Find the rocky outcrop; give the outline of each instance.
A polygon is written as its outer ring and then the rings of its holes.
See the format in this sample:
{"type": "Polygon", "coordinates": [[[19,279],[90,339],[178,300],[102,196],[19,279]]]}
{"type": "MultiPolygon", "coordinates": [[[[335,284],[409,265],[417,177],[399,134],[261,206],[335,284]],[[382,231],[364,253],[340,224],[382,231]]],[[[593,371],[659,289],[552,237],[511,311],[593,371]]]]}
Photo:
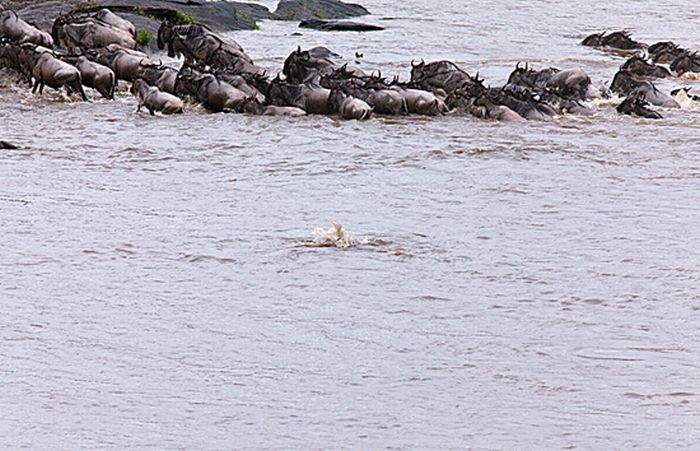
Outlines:
{"type": "Polygon", "coordinates": [[[371,31],[381,31],[385,28],[377,25],[348,21],[323,20],[317,19],[309,19],[301,22],[299,26],[301,28],[306,28],[324,31],[358,31],[362,32],[371,31]]]}
{"type": "MultiPolygon", "coordinates": [[[[201,23],[216,32],[258,29],[257,20],[334,20],[370,14],[368,10],[357,4],[345,3],[339,0],[280,0],[276,11],[272,14],[264,5],[232,1],[178,0],[51,0],[47,1],[19,0],[0,0],[2,8],[12,8],[26,21],[33,24],[44,31],[50,32],[52,24],[58,16],[75,12],[93,12],[103,8],[107,8],[134,23],[137,28],[147,30],[154,34],[162,20],[169,19],[177,23],[201,23]]],[[[311,22],[310,27],[323,30],[362,31],[376,30],[375,26],[330,22],[326,24],[311,22]]]]}
{"type": "Polygon", "coordinates": [[[274,20],[282,20],[299,21],[313,19],[329,20],[360,16],[371,14],[368,10],[361,5],[346,3],[339,0],[280,0],[276,10],[273,15],[274,20]]]}
{"type": "Polygon", "coordinates": [[[228,1],[212,2],[161,0],[95,0],[88,2],[63,2],[59,1],[33,2],[21,8],[15,8],[20,16],[26,21],[34,24],[43,31],[50,31],[53,21],[60,15],[75,12],[90,12],[106,8],[135,23],[137,29],[145,29],[153,32],[162,20],[169,19],[179,23],[195,22],[203,24],[216,32],[239,30],[252,30],[257,28],[257,20],[273,18],[271,12],[262,5],[228,1]]]}

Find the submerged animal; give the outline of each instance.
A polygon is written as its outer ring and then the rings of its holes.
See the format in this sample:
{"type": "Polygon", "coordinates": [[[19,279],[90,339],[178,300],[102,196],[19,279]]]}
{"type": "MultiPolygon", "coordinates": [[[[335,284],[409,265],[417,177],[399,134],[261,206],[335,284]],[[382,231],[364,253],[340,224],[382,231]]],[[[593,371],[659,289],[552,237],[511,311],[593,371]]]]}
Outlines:
{"type": "Polygon", "coordinates": [[[648,103],[643,93],[639,91],[634,91],[617,107],[617,111],[622,114],[631,115],[653,119],[660,119],[663,117],[659,113],[648,108],[648,103]]]}
{"type": "Polygon", "coordinates": [[[157,87],[151,87],[144,80],[138,79],[134,81],[130,91],[138,100],[138,106],[136,111],[139,112],[144,105],[152,116],[157,112],[161,112],[164,114],[174,114],[183,113],[184,109],[184,104],[182,100],[171,94],[160,91],[157,87]]]}

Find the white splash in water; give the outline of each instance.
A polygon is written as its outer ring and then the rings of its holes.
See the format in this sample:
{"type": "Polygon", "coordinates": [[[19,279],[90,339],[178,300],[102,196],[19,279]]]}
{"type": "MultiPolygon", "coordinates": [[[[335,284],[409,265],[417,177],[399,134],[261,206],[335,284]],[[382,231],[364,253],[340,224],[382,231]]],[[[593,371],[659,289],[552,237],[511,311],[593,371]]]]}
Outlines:
{"type": "Polygon", "coordinates": [[[308,244],[317,247],[330,247],[347,248],[358,243],[349,231],[345,230],[341,224],[333,222],[332,227],[327,230],[320,228],[315,229],[314,233],[316,236],[313,242],[308,244]]]}
{"type": "Polygon", "coordinates": [[[696,111],[700,109],[700,104],[689,96],[687,89],[681,89],[674,97],[676,101],[680,104],[682,110],[696,110],[696,111]]]}

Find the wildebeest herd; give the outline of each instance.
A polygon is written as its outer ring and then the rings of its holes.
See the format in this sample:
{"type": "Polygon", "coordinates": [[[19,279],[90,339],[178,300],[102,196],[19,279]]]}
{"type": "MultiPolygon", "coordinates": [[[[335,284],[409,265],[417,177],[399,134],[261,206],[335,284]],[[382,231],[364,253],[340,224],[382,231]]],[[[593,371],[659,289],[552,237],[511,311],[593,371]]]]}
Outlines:
{"type": "MultiPolygon", "coordinates": [[[[209,110],[265,115],[301,116],[307,114],[337,115],[346,119],[364,120],[374,115],[419,115],[468,114],[479,118],[510,121],[545,120],[563,113],[586,115],[592,111],[585,103],[592,96],[591,79],[582,69],[532,68],[518,63],[504,86],[487,87],[477,74],[473,76],[450,61],[412,63],[410,81],[401,81],[397,76],[391,80],[334,62],[338,56],[322,46],[306,50],[299,48],[287,57],[281,74],[271,77],[255,63],[237,43],[216,34],[199,24],[177,25],[165,20],[158,30],[157,45],[171,57],[184,57],[180,69],[154,61],[146,54],[137,50],[135,26],[107,9],[91,13],[76,13],[56,18],[50,35],[25,22],[12,11],[0,13],[0,66],[15,71],[41,95],[45,86],[66,91],[88,101],[83,85],[94,89],[107,99],[113,99],[119,80],[131,83],[130,91],[138,101],[138,110],[144,107],[151,113],[182,113],[186,102],[198,102],[209,110]]],[[[619,95],[626,97],[617,109],[620,113],[652,118],[661,118],[648,104],[669,108],[680,106],[673,96],[660,91],[651,80],[700,71],[700,56],[671,42],[661,42],[650,46],[633,40],[626,32],[589,35],[582,44],[629,57],[615,76],[609,89],[598,90],[597,96],[619,95]]]]}

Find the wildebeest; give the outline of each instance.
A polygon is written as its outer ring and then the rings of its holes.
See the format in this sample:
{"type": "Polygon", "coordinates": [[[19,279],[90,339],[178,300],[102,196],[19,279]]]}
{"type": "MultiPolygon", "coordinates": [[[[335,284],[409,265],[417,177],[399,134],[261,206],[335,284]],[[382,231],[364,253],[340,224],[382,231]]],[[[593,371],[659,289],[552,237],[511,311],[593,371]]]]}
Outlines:
{"type": "Polygon", "coordinates": [[[663,117],[659,113],[648,108],[647,109],[648,103],[643,93],[638,91],[634,91],[617,107],[617,111],[622,114],[630,115],[634,115],[646,118],[655,119],[660,119],[663,117]]]}
{"type": "Polygon", "coordinates": [[[326,57],[313,56],[311,51],[305,51],[298,47],[295,51],[290,54],[285,60],[282,72],[290,83],[297,84],[309,83],[314,82],[318,83],[321,77],[330,75],[337,67],[335,63],[326,57]]]}
{"type": "MultiPolygon", "coordinates": [[[[5,67],[21,73],[22,69],[19,59],[19,55],[21,50],[21,46],[14,42],[4,38],[0,38],[0,67],[5,67]]],[[[24,73],[25,77],[29,77],[30,73],[24,73]]]]}
{"type": "Polygon", "coordinates": [[[472,85],[453,91],[446,100],[446,103],[452,107],[456,112],[469,114],[480,119],[494,120],[510,122],[521,122],[526,120],[523,117],[506,106],[498,104],[493,95],[495,91],[487,88],[483,85],[483,81],[476,76],[472,85]]]}
{"type": "Polygon", "coordinates": [[[195,99],[209,109],[216,112],[227,111],[240,111],[247,97],[244,92],[226,83],[221,81],[211,74],[202,74],[187,68],[183,68],[177,76],[175,87],[176,94],[180,97],[187,97],[195,99]]]}
{"type": "Polygon", "coordinates": [[[410,83],[412,87],[432,92],[438,94],[442,93],[449,94],[459,89],[465,89],[475,83],[475,78],[453,63],[445,60],[428,63],[427,64],[422,60],[417,64],[411,61],[411,79],[410,83]]]}
{"type": "Polygon", "coordinates": [[[658,90],[654,84],[649,81],[640,79],[636,77],[628,71],[620,70],[616,73],[610,87],[611,91],[620,94],[628,96],[634,91],[642,93],[647,101],[654,105],[670,108],[679,108],[680,106],[677,101],[670,96],[658,90]]]}
{"type": "Polygon", "coordinates": [[[646,49],[648,46],[644,43],[633,40],[628,32],[624,31],[619,31],[608,34],[606,33],[601,33],[593,34],[587,37],[582,41],[582,45],[598,48],[602,50],[607,50],[622,54],[629,54],[637,52],[635,51],[646,49]]]}
{"type": "Polygon", "coordinates": [[[688,52],[684,52],[684,53],[673,61],[670,66],[671,70],[675,72],[677,75],[681,76],[686,73],[691,72],[696,73],[700,73],[700,55],[696,52],[692,53],[688,52]]]}
{"type": "Polygon", "coordinates": [[[157,87],[161,90],[175,95],[175,86],[178,70],[174,68],[160,64],[161,63],[156,64],[148,63],[141,60],[138,67],[135,72],[134,79],[142,79],[149,85],[157,87]]]}
{"type": "Polygon", "coordinates": [[[157,38],[157,45],[159,49],[167,48],[168,56],[173,57],[184,56],[184,66],[196,67],[200,69],[213,68],[230,70],[238,74],[247,73],[256,73],[263,72],[253,62],[240,45],[234,41],[225,39],[213,33],[200,24],[188,25],[175,25],[166,19],[159,28],[157,38]]]}
{"type": "Polygon", "coordinates": [[[260,102],[265,102],[266,98],[262,91],[259,90],[257,86],[265,75],[261,74],[253,74],[237,75],[224,70],[213,71],[212,73],[220,80],[238,89],[243,92],[248,96],[253,96],[260,102]]]}
{"type": "Polygon", "coordinates": [[[242,112],[254,115],[273,116],[283,116],[296,117],[305,116],[306,112],[301,108],[285,106],[266,105],[260,102],[254,95],[245,100],[241,107],[242,112]]]}
{"type": "Polygon", "coordinates": [[[98,91],[104,98],[113,100],[117,81],[114,72],[108,67],[92,61],[83,56],[78,57],[64,57],[61,59],[74,66],[80,71],[82,82],[85,86],[92,88],[98,91]]]}
{"type": "Polygon", "coordinates": [[[447,113],[449,109],[443,100],[439,99],[436,95],[428,91],[404,87],[398,83],[391,88],[399,93],[404,101],[409,113],[433,116],[441,115],[447,113]]]}
{"type": "Polygon", "coordinates": [[[49,48],[53,47],[54,42],[51,36],[47,33],[40,30],[24,21],[12,10],[8,10],[0,13],[0,38],[5,37],[20,44],[25,43],[31,43],[49,48]]]}
{"type": "Polygon", "coordinates": [[[645,77],[664,78],[672,76],[669,70],[661,66],[650,63],[640,56],[633,56],[626,61],[621,67],[621,70],[629,72],[637,76],[645,77]]]}
{"type": "Polygon", "coordinates": [[[667,64],[671,64],[675,59],[684,54],[687,51],[671,41],[662,41],[664,42],[659,42],[652,45],[647,50],[649,55],[654,63],[667,64]]]}
{"type": "Polygon", "coordinates": [[[331,91],[328,99],[331,110],[340,114],[341,117],[345,119],[366,120],[372,116],[373,109],[369,104],[359,99],[346,95],[340,88],[336,88],[331,91]]]}
{"type": "Polygon", "coordinates": [[[516,68],[509,76],[508,83],[529,88],[545,88],[553,90],[558,95],[567,99],[585,100],[591,81],[590,77],[581,69],[570,69],[562,70],[552,67],[543,69],[538,71],[530,68],[526,63],[523,68],[520,64],[516,64],[516,68]]]}
{"type": "Polygon", "coordinates": [[[123,48],[133,49],[137,46],[133,35],[128,31],[97,19],[88,15],[69,15],[58,17],[54,22],[51,33],[54,40],[57,44],[61,44],[72,52],[76,52],[79,49],[84,52],[89,49],[106,47],[111,44],[115,44],[123,48]]]}
{"type": "Polygon", "coordinates": [[[295,84],[282,80],[279,76],[270,83],[268,100],[271,104],[279,106],[291,106],[300,108],[310,114],[333,114],[334,112],[329,103],[330,89],[324,88],[320,86],[311,86],[304,84],[295,84]]]}
{"type": "Polygon", "coordinates": [[[134,50],[122,48],[116,45],[111,45],[104,48],[94,49],[87,51],[88,58],[110,68],[114,72],[117,79],[131,82],[137,78],[140,69],[145,65],[159,65],[159,63],[154,62],[145,54],[134,50]]]}
{"type": "Polygon", "coordinates": [[[75,67],[67,63],[60,60],[49,51],[38,50],[33,44],[23,44],[20,54],[20,64],[25,66],[26,70],[30,71],[34,79],[34,85],[32,91],[34,93],[38,90],[40,94],[43,94],[43,89],[45,85],[55,89],[59,89],[64,86],[69,94],[75,92],[79,94],[84,101],[89,101],[83,89],[80,71],[75,67]]]}
{"type": "Polygon", "coordinates": [[[184,109],[184,104],[182,100],[171,94],[160,91],[157,87],[150,86],[143,80],[137,78],[132,85],[131,92],[138,100],[137,112],[139,112],[144,105],[152,116],[157,112],[161,112],[164,114],[172,114],[183,113],[184,109]]]}

